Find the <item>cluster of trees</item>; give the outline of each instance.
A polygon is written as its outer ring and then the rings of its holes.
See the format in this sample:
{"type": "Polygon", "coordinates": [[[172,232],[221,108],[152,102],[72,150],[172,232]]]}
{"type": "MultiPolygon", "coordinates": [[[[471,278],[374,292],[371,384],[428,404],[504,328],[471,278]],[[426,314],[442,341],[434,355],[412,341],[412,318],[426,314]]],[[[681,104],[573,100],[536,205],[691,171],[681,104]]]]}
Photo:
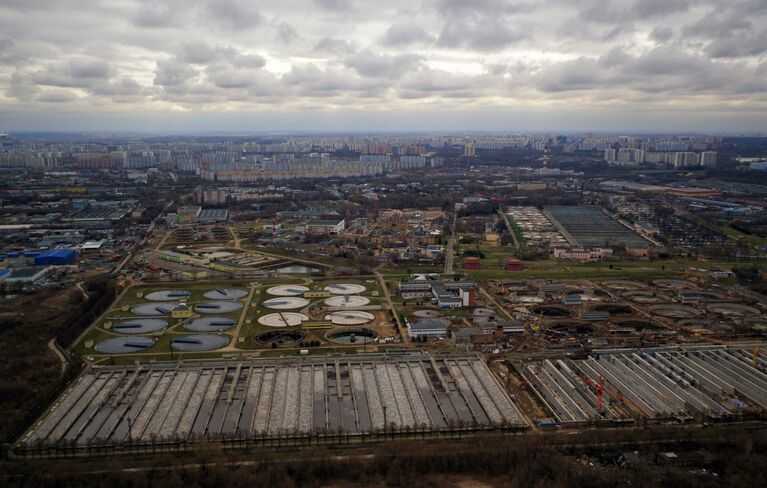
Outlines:
{"type": "Polygon", "coordinates": [[[0,348],[3,352],[4,360],[0,362],[0,426],[0,442],[11,442],[52,402],[55,397],[79,371],[79,363],[76,358],[69,358],[70,363],[65,375],[61,375],[61,365],[58,359],[48,347],[48,342],[53,338],[63,349],[71,345],[87,326],[110,305],[116,295],[115,284],[105,278],[98,278],[84,284],[89,299],[84,300],[79,292],[72,287],[56,290],[39,291],[35,296],[21,296],[14,300],[0,304],[0,348]]]}
{"type": "Polygon", "coordinates": [[[764,470],[767,466],[767,436],[764,429],[720,428],[715,426],[708,429],[670,429],[666,432],[650,431],[584,431],[576,435],[481,435],[463,438],[393,441],[371,447],[328,448],[313,446],[288,453],[264,447],[252,447],[239,456],[236,451],[223,452],[214,445],[201,444],[197,450],[177,455],[159,452],[142,459],[112,459],[109,463],[33,462],[15,468],[25,476],[7,477],[7,486],[61,487],[94,484],[93,471],[98,470],[97,485],[117,488],[158,485],[165,487],[245,487],[396,486],[443,487],[466,486],[468,479],[487,486],[535,487],[669,487],[762,486],[764,470]],[[710,459],[705,466],[661,466],[653,461],[660,451],[705,452],[710,459]],[[615,451],[639,452],[639,461],[627,468],[599,464],[600,455],[615,451]],[[120,468],[137,464],[143,469],[129,471],[120,468]],[[182,464],[185,469],[168,469],[182,464]]]}

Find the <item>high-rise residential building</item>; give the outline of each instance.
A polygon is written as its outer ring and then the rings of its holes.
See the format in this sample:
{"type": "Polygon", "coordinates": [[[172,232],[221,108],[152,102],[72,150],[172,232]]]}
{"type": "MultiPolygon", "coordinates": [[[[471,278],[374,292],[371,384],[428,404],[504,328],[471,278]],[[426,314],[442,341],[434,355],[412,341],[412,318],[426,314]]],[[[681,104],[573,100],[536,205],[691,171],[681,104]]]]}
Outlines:
{"type": "Polygon", "coordinates": [[[618,150],[617,161],[622,162],[628,162],[632,161],[633,155],[633,149],[627,148],[622,148],[618,150]]]}
{"type": "Polygon", "coordinates": [[[610,161],[615,161],[616,159],[616,150],[611,148],[609,148],[604,150],[604,160],[609,162],[610,161]]]}
{"type": "Polygon", "coordinates": [[[475,157],[476,155],[476,147],[475,143],[471,142],[465,144],[464,149],[464,156],[467,157],[475,157]]]}
{"type": "Polygon", "coordinates": [[[700,154],[700,165],[706,167],[712,167],[716,166],[717,157],[717,153],[714,151],[705,151],[700,154]]]}

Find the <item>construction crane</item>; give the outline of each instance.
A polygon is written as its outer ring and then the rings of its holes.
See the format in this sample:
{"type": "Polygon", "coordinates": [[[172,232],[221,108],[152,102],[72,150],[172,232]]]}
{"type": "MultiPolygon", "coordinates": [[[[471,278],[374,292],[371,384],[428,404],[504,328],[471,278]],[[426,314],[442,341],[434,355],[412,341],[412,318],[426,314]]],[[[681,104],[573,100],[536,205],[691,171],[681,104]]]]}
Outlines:
{"type": "Polygon", "coordinates": [[[644,414],[649,414],[646,410],[618,391],[616,392],[604,387],[604,376],[600,375],[597,381],[587,376],[583,377],[584,382],[595,390],[597,399],[596,404],[596,411],[597,415],[601,415],[603,412],[603,396],[606,394],[621,403],[629,403],[634,407],[644,414]]]}
{"type": "Polygon", "coordinates": [[[757,368],[759,357],[762,352],[761,348],[756,348],[753,350],[752,367],[757,368]]]}
{"type": "Polygon", "coordinates": [[[534,332],[538,332],[540,329],[540,325],[542,321],[543,317],[543,312],[541,312],[538,317],[532,325],[530,329],[534,332]]]}

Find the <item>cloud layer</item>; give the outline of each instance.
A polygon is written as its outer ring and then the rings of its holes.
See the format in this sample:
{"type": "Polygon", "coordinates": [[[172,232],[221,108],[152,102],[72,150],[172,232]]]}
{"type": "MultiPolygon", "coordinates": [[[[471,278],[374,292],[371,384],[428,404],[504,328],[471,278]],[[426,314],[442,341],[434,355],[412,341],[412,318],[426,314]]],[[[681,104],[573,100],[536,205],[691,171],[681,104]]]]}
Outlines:
{"type": "MultiPolygon", "coordinates": [[[[556,113],[587,112],[594,115],[591,130],[611,127],[616,113],[643,114],[642,127],[651,130],[671,113],[682,131],[686,113],[692,127],[704,120],[709,128],[747,128],[737,120],[754,120],[754,114],[767,114],[767,3],[763,0],[407,0],[284,0],[280,2],[255,2],[247,0],[8,0],[0,4],[0,122],[13,121],[8,115],[24,113],[28,125],[43,127],[46,115],[68,113],[82,117],[120,114],[124,121],[151,113],[158,117],[181,112],[214,122],[212,114],[323,113],[336,122],[346,110],[369,113],[368,128],[376,129],[376,113],[399,112],[428,120],[436,113],[496,114],[545,113],[553,129],[565,126],[556,113]]],[[[501,129],[505,127],[477,127],[476,117],[467,115],[467,128],[501,129]]],[[[294,129],[308,129],[300,116],[296,116],[294,129]]],[[[766,122],[752,130],[767,130],[766,122]]]]}

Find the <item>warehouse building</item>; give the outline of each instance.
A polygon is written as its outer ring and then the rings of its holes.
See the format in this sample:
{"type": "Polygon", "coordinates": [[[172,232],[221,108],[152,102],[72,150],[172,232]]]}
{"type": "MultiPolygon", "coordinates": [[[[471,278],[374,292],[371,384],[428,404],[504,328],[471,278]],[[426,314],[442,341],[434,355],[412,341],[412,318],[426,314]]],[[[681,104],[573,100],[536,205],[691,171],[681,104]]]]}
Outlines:
{"type": "Polygon", "coordinates": [[[70,248],[60,248],[43,252],[33,258],[36,266],[42,266],[71,265],[75,263],[77,256],[77,250],[70,248]]]}
{"type": "Polygon", "coordinates": [[[441,338],[447,337],[449,323],[446,319],[434,318],[426,318],[413,322],[407,322],[408,335],[412,338],[424,337],[441,338]]]}
{"type": "Polygon", "coordinates": [[[405,299],[432,297],[441,308],[452,308],[476,306],[476,287],[475,283],[468,281],[456,281],[452,282],[448,281],[421,281],[417,282],[400,282],[399,287],[400,296],[405,299]]]}

